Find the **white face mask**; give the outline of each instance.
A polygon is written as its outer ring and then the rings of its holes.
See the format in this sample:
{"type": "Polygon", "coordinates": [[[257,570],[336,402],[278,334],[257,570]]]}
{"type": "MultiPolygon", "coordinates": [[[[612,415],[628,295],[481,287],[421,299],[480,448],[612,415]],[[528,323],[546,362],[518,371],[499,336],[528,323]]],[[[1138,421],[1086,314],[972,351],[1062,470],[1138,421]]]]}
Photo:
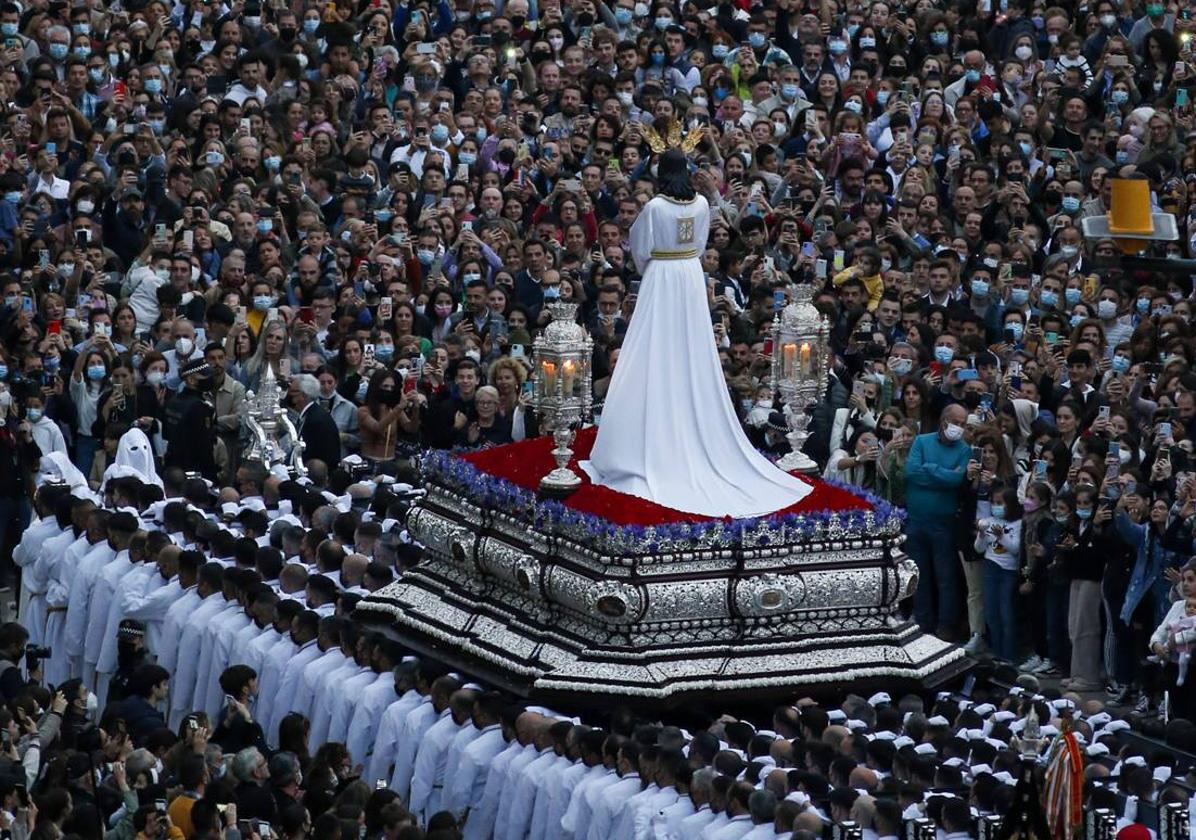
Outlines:
{"type": "Polygon", "coordinates": [[[964,427],[957,424],[949,423],[943,428],[943,436],[949,441],[954,442],[962,439],[964,432],[964,427]]]}

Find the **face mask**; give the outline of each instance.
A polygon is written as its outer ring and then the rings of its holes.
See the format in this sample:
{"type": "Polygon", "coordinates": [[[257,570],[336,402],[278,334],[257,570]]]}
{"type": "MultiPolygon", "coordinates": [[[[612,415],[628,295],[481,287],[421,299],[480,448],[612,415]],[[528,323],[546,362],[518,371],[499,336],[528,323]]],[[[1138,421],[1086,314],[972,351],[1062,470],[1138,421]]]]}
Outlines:
{"type": "Polygon", "coordinates": [[[1074,196],[1065,195],[1062,200],[1061,205],[1064,212],[1071,213],[1077,212],[1080,208],[1080,200],[1078,197],[1074,196]]]}
{"type": "Polygon", "coordinates": [[[242,20],[248,28],[255,30],[261,27],[261,18],[257,16],[246,16],[242,20]]]}
{"type": "Polygon", "coordinates": [[[615,9],[615,16],[617,23],[621,26],[625,26],[631,22],[633,18],[633,11],[624,7],[619,7],[615,9]]]}
{"type": "Polygon", "coordinates": [[[870,36],[864,36],[859,39],[859,45],[861,49],[873,49],[876,45],[876,39],[870,36]]]}
{"type": "Polygon", "coordinates": [[[1081,290],[1077,288],[1067,288],[1064,293],[1064,297],[1067,305],[1072,306],[1076,305],[1079,301],[1081,296],[1081,290]]]}
{"type": "Polygon", "coordinates": [[[786,123],[778,121],[773,123],[774,132],[777,137],[783,137],[787,135],[789,129],[786,123]]]}
{"type": "Polygon", "coordinates": [[[98,697],[89,690],[86,702],[86,710],[89,717],[94,717],[94,716],[98,709],[98,697]]]}
{"type": "Polygon", "coordinates": [[[319,27],[321,21],[317,18],[303,20],[303,28],[306,34],[314,34],[319,27]]]}
{"type": "Polygon", "coordinates": [[[1057,293],[1052,291],[1043,291],[1040,295],[1040,302],[1043,307],[1050,308],[1055,308],[1058,304],[1059,301],[1057,293]]]}
{"type": "Polygon", "coordinates": [[[968,69],[965,74],[965,76],[968,82],[974,84],[980,80],[981,75],[979,70],[973,69],[968,69]]]}
{"type": "Polygon", "coordinates": [[[657,17],[654,21],[655,28],[659,31],[665,31],[671,24],[673,19],[665,17],[657,17]]]}
{"type": "Polygon", "coordinates": [[[148,122],[154,134],[158,136],[163,134],[165,127],[165,120],[152,120],[148,122]]]}
{"type": "Polygon", "coordinates": [[[467,285],[471,283],[471,282],[475,282],[481,279],[481,274],[471,272],[463,274],[463,282],[467,285]]]}
{"type": "Polygon", "coordinates": [[[418,249],[417,253],[417,257],[420,263],[424,265],[430,265],[435,257],[435,252],[429,249],[418,249]]]}
{"type": "Polygon", "coordinates": [[[449,132],[447,126],[439,124],[432,127],[430,131],[430,139],[439,146],[448,140],[449,132]]]}
{"type": "Polygon", "coordinates": [[[938,47],[944,47],[948,43],[949,37],[949,33],[944,30],[936,30],[931,32],[930,36],[930,40],[932,44],[938,47]]]}
{"type": "Polygon", "coordinates": [[[267,295],[260,295],[253,298],[253,303],[255,310],[262,312],[268,311],[274,304],[275,300],[273,296],[267,295]]]}
{"type": "Polygon", "coordinates": [[[1060,253],[1069,259],[1074,257],[1078,254],[1079,250],[1077,246],[1069,245],[1060,246],[1060,253]]]}
{"type": "Polygon", "coordinates": [[[12,37],[17,35],[18,31],[18,24],[14,23],[6,22],[1,24],[0,25],[0,33],[7,37],[12,37]]]}
{"type": "Polygon", "coordinates": [[[844,109],[852,112],[858,114],[862,113],[863,108],[861,103],[855,100],[850,100],[844,103],[844,109]]]}
{"type": "Polygon", "coordinates": [[[1112,28],[1116,25],[1117,21],[1116,15],[1109,13],[1099,15],[1099,20],[1102,26],[1106,28],[1112,28]]]}
{"type": "Polygon", "coordinates": [[[1082,520],[1086,520],[1090,518],[1092,514],[1092,508],[1077,508],[1076,513],[1077,517],[1082,520]]]}
{"type": "Polygon", "coordinates": [[[1164,14],[1165,8],[1162,4],[1147,4],[1145,8],[1147,15],[1151,17],[1160,17],[1164,14]]]}
{"type": "Polygon", "coordinates": [[[5,193],[5,199],[11,203],[19,203],[22,197],[22,192],[18,191],[11,191],[5,193]]]}
{"type": "Polygon", "coordinates": [[[964,427],[957,424],[948,423],[943,430],[943,435],[948,441],[955,442],[961,440],[964,434],[964,427]]]}
{"type": "Polygon", "coordinates": [[[724,60],[726,58],[730,51],[729,47],[725,44],[721,43],[717,43],[712,47],[713,56],[720,61],[724,60]]]}
{"type": "Polygon", "coordinates": [[[650,57],[651,63],[655,66],[662,66],[665,62],[665,55],[662,53],[653,53],[650,57]]]}
{"type": "Polygon", "coordinates": [[[58,370],[60,366],[60,359],[57,357],[43,357],[43,366],[46,371],[50,372],[54,372],[58,370]]]}
{"type": "Polygon", "coordinates": [[[106,373],[106,368],[101,365],[95,365],[87,367],[87,374],[89,379],[93,381],[99,381],[103,379],[106,373]]]}
{"type": "Polygon", "coordinates": [[[0,365],[0,379],[6,379],[8,375],[8,369],[7,365],[0,365]]]}
{"type": "Polygon", "coordinates": [[[971,281],[970,287],[973,296],[978,297],[986,297],[989,291],[989,283],[984,280],[976,279],[971,281]]]}
{"type": "Polygon", "coordinates": [[[999,519],[1005,519],[1006,509],[1004,505],[992,505],[991,512],[993,517],[999,519]]]}
{"type": "Polygon", "coordinates": [[[223,164],[225,158],[221,152],[213,150],[206,153],[205,156],[205,162],[207,166],[213,167],[217,167],[223,164]]]}
{"type": "Polygon", "coordinates": [[[187,358],[193,353],[195,348],[193,340],[187,337],[181,337],[175,341],[174,348],[178,357],[187,358]]]}
{"type": "Polygon", "coordinates": [[[43,414],[42,410],[37,408],[28,408],[26,412],[26,417],[29,422],[36,423],[42,418],[43,414]]]}
{"type": "Polygon", "coordinates": [[[1038,501],[1032,497],[1028,497],[1023,506],[1025,512],[1030,513],[1036,511],[1039,506],[1038,501]]]}
{"type": "Polygon", "coordinates": [[[883,89],[876,92],[875,99],[876,103],[882,107],[886,105],[890,97],[890,91],[886,89],[883,89]]]}
{"type": "Polygon", "coordinates": [[[390,221],[394,216],[394,212],[387,208],[383,208],[376,211],[375,217],[378,222],[385,223],[390,221]]]}
{"type": "Polygon", "coordinates": [[[1019,146],[1023,156],[1029,157],[1032,153],[1033,149],[1032,144],[1025,142],[1020,142],[1019,146]]]}
{"type": "Polygon", "coordinates": [[[616,96],[620,103],[624,107],[630,107],[633,103],[633,93],[629,91],[617,91],[616,96]]]}
{"type": "Polygon", "coordinates": [[[66,58],[69,51],[69,49],[67,45],[59,43],[51,43],[49,46],[49,56],[56,61],[61,61],[66,58]]]}
{"type": "Polygon", "coordinates": [[[1118,89],[1111,91],[1110,99],[1112,103],[1118,106],[1124,105],[1129,99],[1129,92],[1125,90],[1118,89]]]}
{"type": "Polygon", "coordinates": [[[74,56],[86,60],[91,55],[91,47],[86,45],[82,45],[77,47],[73,48],[72,52],[74,56]]]}
{"type": "MultiPolygon", "coordinates": [[[[214,49],[216,41],[212,40],[200,40],[200,46],[201,52],[204,54],[210,53],[214,49]]],[[[299,53],[301,54],[295,54],[300,63],[301,67],[305,66],[306,59],[306,55],[299,53]]]]}
{"type": "Polygon", "coordinates": [[[1015,56],[1022,61],[1028,61],[1032,55],[1032,50],[1030,46],[1022,44],[1015,49],[1015,56]]]}
{"type": "Polygon", "coordinates": [[[1136,308],[1139,313],[1145,314],[1150,308],[1150,298],[1141,297],[1136,300],[1136,308]]]}
{"type": "Polygon", "coordinates": [[[1074,328],[1076,327],[1084,320],[1085,316],[1078,314],[1074,314],[1070,316],[1069,321],[1071,327],[1074,328]]]}
{"type": "Polygon", "coordinates": [[[160,93],[162,89],[162,80],[156,77],[145,79],[144,84],[146,92],[152,95],[155,95],[160,93]]]}
{"type": "Polygon", "coordinates": [[[1121,356],[1115,356],[1111,361],[1111,366],[1114,371],[1120,373],[1127,373],[1131,366],[1131,359],[1121,356]]]}
{"type": "Polygon", "coordinates": [[[1070,521],[1070,515],[1065,513],[1060,514],[1056,514],[1055,519],[1057,523],[1067,525],[1070,521]]]}
{"type": "Polygon", "coordinates": [[[912,360],[904,358],[899,358],[892,361],[890,366],[894,373],[903,376],[909,374],[913,366],[912,360]]]}
{"type": "Polygon", "coordinates": [[[272,219],[258,219],[256,225],[257,230],[262,233],[269,233],[272,229],[272,219]]]}
{"type": "Polygon", "coordinates": [[[1015,341],[1021,340],[1024,332],[1024,327],[1022,323],[1018,321],[1014,321],[1012,322],[1008,322],[1005,326],[1006,329],[1011,331],[1015,341]]]}
{"type": "Polygon", "coordinates": [[[1099,318],[1106,320],[1110,320],[1117,316],[1117,304],[1111,300],[1106,299],[1098,302],[1097,308],[1099,318]]]}
{"type": "Polygon", "coordinates": [[[845,41],[838,39],[831,39],[828,44],[828,49],[832,55],[843,55],[847,50],[847,45],[845,41]]]}
{"type": "Polygon", "coordinates": [[[749,34],[749,44],[754,48],[759,49],[764,47],[767,42],[767,38],[764,33],[754,32],[749,34]]]}
{"type": "Polygon", "coordinates": [[[279,170],[281,163],[281,157],[276,155],[269,156],[264,160],[264,164],[267,170],[274,172],[279,170]]]}
{"type": "Polygon", "coordinates": [[[560,290],[559,286],[550,286],[543,289],[543,296],[545,300],[560,300],[560,290]]]}
{"type": "Polygon", "coordinates": [[[109,53],[108,56],[108,60],[110,67],[114,68],[118,67],[121,61],[121,56],[116,53],[109,53]]]}
{"type": "Polygon", "coordinates": [[[954,357],[954,351],[951,347],[944,345],[940,346],[936,346],[934,351],[935,359],[941,364],[945,365],[950,363],[954,357]]]}
{"type": "Polygon", "coordinates": [[[549,43],[553,50],[559,52],[564,44],[564,39],[559,36],[555,36],[548,39],[549,43]]]}
{"type": "Polygon", "coordinates": [[[394,355],[394,349],[393,345],[386,345],[378,344],[375,349],[376,358],[384,362],[388,362],[391,361],[394,355]]]}
{"type": "Polygon", "coordinates": [[[439,318],[446,318],[453,312],[453,306],[449,304],[436,304],[434,307],[434,311],[439,318]]]}

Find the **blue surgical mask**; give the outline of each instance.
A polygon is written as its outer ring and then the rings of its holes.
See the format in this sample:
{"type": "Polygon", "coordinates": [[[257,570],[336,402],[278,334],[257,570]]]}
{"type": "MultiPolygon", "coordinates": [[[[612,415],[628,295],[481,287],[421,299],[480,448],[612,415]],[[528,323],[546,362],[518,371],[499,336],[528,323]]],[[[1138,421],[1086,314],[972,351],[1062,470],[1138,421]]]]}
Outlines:
{"type": "Polygon", "coordinates": [[[260,312],[265,312],[275,305],[275,297],[268,295],[258,295],[253,298],[254,309],[260,312]]]}
{"type": "Polygon", "coordinates": [[[1129,99],[1129,92],[1125,90],[1117,89],[1111,92],[1110,97],[1110,101],[1115,105],[1120,106],[1126,104],[1129,99]]]}
{"type": "Polygon", "coordinates": [[[86,60],[90,55],[92,51],[90,46],[86,45],[80,45],[72,49],[73,54],[77,57],[86,60]]]}
{"type": "Polygon", "coordinates": [[[1114,356],[1111,361],[1111,366],[1114,371],[1120,373],[1124,373],[1128,372],[1131,366],[1131,360],[1123,356],[1114,356]]]}
{"type": "Polygon", "coordinates": [[[886,106],[890,96],[890,91],[887,89],[881,89],[876,92],[875,98],[876,104],[882,107],[886,106]]]}
{"type": "Polygon", "coordinates": [[[935,30],[930,33],[930,42],[937,47],[942,47],[946,46],[949,40],[949,33],[945,30],[935,30]]]}
{"type": "Polygon", "coordinates": [[[68,45],[59,43],[50,43],[48,50],[50,57],[56,61],[61,61],[65,59],[69,51],[68,45]]]}
{"type": "Polygon", "coordinates": [[[475,164],[477,160],[477,156],[476,153],[470,152],[459,152],[458,159],[459,163],[471,166],[475,164]]]}
{"type": "Polygon", "coordinates": [[[1135,305],[1138,312],[1144,314],[1150,309],[1150,299],[1145,297],[1141,297],[1136,300],[1135,305]]]}
{"type": "Polygon", "coordinates": [[[1016,342],[1023,337],[1024,328],[1023,324],[1019,321],[1005,323],[1005,328],[1011,331],[1016,342]]]}
{"type": "Polygon", "coordinates": [[[306,33],[311,34],[315,33],[320,25],[320,20],[316,17],[311,19],[304,19],[303,24],[303,28],[306,33]]]}
{"type": "Polygon", "coordinates": [[[162,89],[162,80],[157,77],[144,79],[144,87],[147,93],[154,95],[159,94],[162,89]]]}
{"type": "Polygon", "coordinates": [[[1128,164],[1130,161],[1130,155],[1128,151],[1124,149],[1118,149],[1115,154],[1115,160],[1117,164],[1122,165],[1128,164]]]}
{"type": "Polygon", "coordinates": [[[672,19],[665,17],[657,17],[654,21],[655,28],[659,31],[665,31],[672,23],[672,19]]]}
{"type": "Polygon", "coordinates": [[[1019,143],[1019,147],[1023,155],[1024,156],[1029,157],[1032,153],[1033,149],[1032,144],[1028,142],[1023,141],[1019,143]]]}
{"type": "Polygon", "coordinates": [[[22,191],[10,191],[5,193],[5,200],[14,204],[19,203],[22,197],[22,191]]]}
{"type": "Polygon", "coordinates": [[[6,379],[9,373],[7,365],[3,364],[0,364],[0,379],[6,379]]]}
{"type": "Polygon", "coordinates": [[[277,155],[272,155],[265,158],[263,162],[267,170],[274,172],[279,170],[281,163],[281,157],[277,155]]]}
{"type": "Polygon", "coordinates": [[[12,37],[18,34],[18,23],[4,22],[6,23],[0,23],[0,34],[2,34],[6,37],[12,37]]]}
{"type": "Polygon", "coordinates": [[[655,66],[662,66],[665,62],[665,55],[662,53],[652,53],[650,57],[651,63],[655,66]]]}
{"type": "Polygon", "coordinates": [[[36,408],[28,408],[26,411],[26,417],[29,422],[34,423],[38,422],[42,418],[43,414],[42,409],[36,408]]]}
{"type": "Polygon", "coordinates": [[[1006,509],[1004,505],[994,505],[991,506],[991,513],[994,518],[999,519],[1005,519],[1006,509]]]}
{"type": "Polygon", "coordinates": [[[615,16],[617,23],[621,26],[625,26],[633,20],[633,10],[623,7],[619,7],[615,9],[615,16]]]}
{"type": "Polygon", "coordinates": [[[543,296],[545,300],[560,300],[560,286],[548,286],[543,288],[543,296]]]}
{"type": "Polygon", "coordinates": [[[767,44],[767,36],[761,32],[751,32],[748,39],[750,46],[757,49],[762,48],[767,44]]]}
{"type": "Polygon", "coordinates": [[[441,145],[447,141],[449,136],[449,131],[446,125],[440,124],[436,124],[430,130],[430,138],[432,142],[441,145]]]}
{"type": "Polygon", "coordinates": [[[1072,306],[1076,305],[1080,301],[1081,295],[1081,290],[1077,288],[1067,288],[1064,292],[1064,298],[1067,305],[1072,306]]]}
{"type": "Polygon", "coordinates": [[[474,134],[476,138],[479,143],[484,142],[488,136],[488,132],[486,128],[482,126],[479,126],[474,134]]]}
{"type": "Polygon", "coordinates": [[[1077,508],[1075,512],[1077,517],[1081,520],[1088,520],[1092,515],[1092,508],[1077,508]]]}
{"type": "Polygon", "coordinates": [[[380,208],[375,213],[375,218],[377,222],[384,223],[389,222],[395,215],[392,209],[386,208],[380,208]]]}
{"type": "Polygon", "coordinates": [[[724,60],[730,52],[729,46],[723,43],[716,43],[712,49],[713,57],[720,61],[724,60]]]}
{"type": "Polygon", "coordinates": [[[92,381],[99,381],[103,379],[106,374],[106,368],[102,365],[91,365],[93,366],[88,366],[86,370],[88,378],[92,381]]]}
{"type": "Polygon", "coordinates": [[[1017,306],[1023,306],[1029,301],[1029,290],[1022,288],[1012,288],[1010,291],[1010,302],[1017,306]]]}
{"type": "Polygon", "coordinates": [[[1043,291],[1040,295],[1040,302],[1043,307],[1050,308],[1054,308],[1058,306],[1059,301],[1058,294],[1053,291],[1043,291]]]}
{"type": "Polygon", "coordinates": [[[986,297],[989,291],[989,284],[986,280],[978,279],[973,279],[970,284],[971,292],[974,297],[986,297]]]}
{"type": "Polygon", "coordinates": [[[975,84],[980,80],[981,76],[980,71],[973,68],[966,70],[965,76],[968,82],[975,84]]]}
{"type": "Polygon", "coordinates": [[[464,273],[462,279],[464,284],[468,285],[481,279],[481,274],[474,272],[467,273],[464,273]]]}
{"type": "Polygon", "coordinates": [[[1075,196],[1065,195],[1062,200],[1061,205],[1064,212],[1071,213],[1077,212],[1080,208],[1080,199],[1075,196]]]}
{"type": "Polygon", "coordinates": [[[156,136],[159,136],[163,134],[165,127],[165,120],[156,119],[148,121],[151,129],[156,136]]]}
{"type": "Polygon", "coordinates": [[[1085,316],[1080,314],[1072,314],[1069,319],[1070,326],[1073,328],[1077,327],[1085,318],[1085,316]]]}
{"type": "Polygon", "coordinates": [[[943,345],[935,347],[934,352],[935,359],[941,364],[945,365],[950,363],[954,357],[954,350],[949,346],[943,345]]]}
{"type": "Polygon", "coordinates": [[[222,165],[225,159],[223,154],[219,151],[214,150],[205,153],[205,162],[207,166],[214,167],[222,165]]]}
{"type": "Polygon", "coordinates": [[[872,49],[876,47],[876,38],[869,36],[864,36],[859,39],[859,47],[863,50],[872,49]]]}
{"type": "Polygon", "coordinates": [[[424,265],[430,265],[433,261],[435,257],[435,252],[430,249],[422,248],[417,250],[417,257],[420,263],[424,265]]]}
{"type": "Polygon", "coordinates": [[[105,77],[105,70],[101,67],[96,67],[94,68],[89,68],[88,74],[91,81],[96,84],[102,84],[105,77]]]}
{"type": "Polygon", "coordinates": [[[1070,514],[1064,513],[1055,513],[1055,519],[1057,523],[1065,525],[1069,523],[1071,518],[1070,514]]]}
{"type": "Polygon", "coordinates": [[[264,218],[262,219],[258,219],[256,225],[258,231],[262,233],[269,233],[272,229],[272,220],[268,218],[264,218]]]}
{"type": "Polygon", "coordinates": [[[800,89],[798,84],[794,83],[786,83],[781,85],[781,94],[783,98],[789,101],[796,100],[799,94],[800,89]]]}
{"type": "Polygon", "coordinates": [[[847,50],[847,42],[841,39],[831,39],[828,44],[829,52],[833,55],[843,55],[847,50]]]}
{"type": "Polygon", "coordinates": [[[392,360],[394,356],[394,345],[377,344],[375,350],[375,355],[378,360],[384,362],[388,362],[392,360]]]}

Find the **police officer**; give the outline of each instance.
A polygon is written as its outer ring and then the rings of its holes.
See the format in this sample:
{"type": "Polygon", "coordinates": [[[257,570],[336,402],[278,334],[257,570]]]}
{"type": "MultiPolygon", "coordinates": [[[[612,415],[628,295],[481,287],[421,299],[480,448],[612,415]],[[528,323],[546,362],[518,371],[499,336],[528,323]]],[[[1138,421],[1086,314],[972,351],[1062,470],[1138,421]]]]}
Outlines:
{"type": "Polygon", "coordinates": [[[165,461],[167,467],[179,467],[186,471],[194,471],[214,482],[218,476],[214,452],[215,442],[215,408],[208,398],[213,382],[212,369],[202,357],[188,360],[180,372],[183,389],[166,407],[166,435],[168,444],[165,461]]]}

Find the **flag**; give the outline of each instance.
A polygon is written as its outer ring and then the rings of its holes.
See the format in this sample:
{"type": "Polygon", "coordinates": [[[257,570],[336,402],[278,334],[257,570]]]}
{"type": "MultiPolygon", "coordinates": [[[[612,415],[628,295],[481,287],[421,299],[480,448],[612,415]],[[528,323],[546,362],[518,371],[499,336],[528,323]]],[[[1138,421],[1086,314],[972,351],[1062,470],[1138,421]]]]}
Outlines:
{"type": "Polygon", "coordinates": [[[1078,741],[1065,720],[1064,731],[1055,740],[1048,754],[1043,795],[1043,805],[1053,840],[1068,840],[1082,824],[1082,800],[1083,766],[1078,741]]]}

